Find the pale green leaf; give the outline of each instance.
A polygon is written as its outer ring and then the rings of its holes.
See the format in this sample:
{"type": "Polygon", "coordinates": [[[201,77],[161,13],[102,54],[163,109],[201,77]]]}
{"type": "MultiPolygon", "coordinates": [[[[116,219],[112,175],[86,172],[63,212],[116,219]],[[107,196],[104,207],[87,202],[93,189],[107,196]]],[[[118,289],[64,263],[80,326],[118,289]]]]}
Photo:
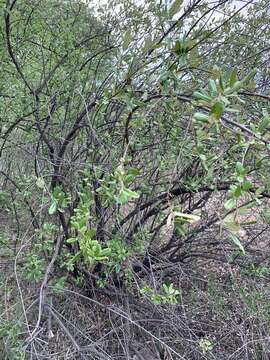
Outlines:
{"type": "Polygon", "coordinates": [[[175,0],[170,7],[169,12],[170,17],[173,17],[176,13],[180,11],[180,8],[182,4],[183,0],[175,0]]]}
{"type": "Polygon", "coordinates": [[[230,234],[230,238],[233,242],[239,249],[242,253],[244,256],[245,254],[245,250],[242,244],[238,238],[238,237],[233,234],[230,234]]]}
{"type": "Polygon", "coordinates": [[[123,46],[124,50],[126,50],[131,42],[132,40],[132,34],[130,29],[128,30],[124,33],[123,40],[123,46]]]}
{"type": "Polygon", "coordinates": [[[57,205],[56,201],[53,200],[50,206],[48,211],[49,215],[51,215],[55,213],[57,209],[57,205]]]}
{"type": "Polygon", "coordinates": [[[38,188],[43,189],[45,188],[45,181],[42,179],[44,178],[38,177],[36,181],[36,184],[38,188]]]}
{"type": "Polygon", "coordinates": [[[185,219],[189,222],[191,222],[189,223],[195,222],[200,220],[200,216],[192,214],[188,214],[177,211],[176,211],[173,213],[175,217],[179,217],[185,219]]]}
{"type": "Polygon", "coordinates": [[[236,206],[236,202],[235,199],[231,199],[227,200],[224,204],[224,208],[227,210],[230,210],[236,206]]]}
{"type": "Polygon", "coordinates": [[[201,122],[208,123],[209,121],[209,115],[205,114],[204,113],[196,112],[193,117],[194,117],[194,119],[201,122]]]}

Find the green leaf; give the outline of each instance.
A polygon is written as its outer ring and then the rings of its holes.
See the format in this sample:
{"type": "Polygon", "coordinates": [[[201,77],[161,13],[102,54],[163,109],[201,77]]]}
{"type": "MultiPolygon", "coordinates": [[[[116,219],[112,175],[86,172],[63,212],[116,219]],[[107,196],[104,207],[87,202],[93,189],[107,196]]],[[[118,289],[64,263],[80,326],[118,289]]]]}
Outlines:
{"type": "Polygon", "coordinates": [[[115,272],[118,273],[121,271],[121,265],[120,264],[116,264],[115,267],[115,272]]]}
{"type": "Polygon", "coordinates": [[[135,178],[135,176],[131,174],[127,174],[129,175],[126,175],[124,179],[126,185],[127,184],[128,184],[132,182],[135,178]]]}
{"type": "Polygon", "coordinates": [[[125,50],[127,49],[129,45],[132,40],[131,34],[132,34],[130,29],[128,30],[124,33],[123,40],[123,49],[125,50]]]}
{"type": "Polygon", "coordinates": [[[257,69],[252,70],[246,77],[243,77],[245,78],[241,81],[245,84],[247,84],[253,79],[257,72],[257,69]]]}
{"type": "Polygon", "coordinates": [[[200,220],[200,216],[192,214],[188,214],[177,211],[174,211],[173,213],[175,217],[179,217],[185,219],[189,222],[191,222],[189,223],[195,222],[200,220]]]}
{"type": "Polygon", "coordinates": [[[51,215],[55,213],[57,209],[57,202],[54,200],[53,200],[50,206],[48,211],[49,215],[51,215]]]}
{"type": "Polygon", "coordinates": [[[107,257],[111,255],[112,251],[111,249],[107,247],[107,248],[102,249],[102,255],[107,257]]]}
{"type": "Polygon", "coordinates": [[[219,84],[222,91],[224,91],[225,88],[223,78],[220,74],[219,80],[219,84]]]}
{"type": "Polygon", "coordinates": [[[128,202],[129,198],[127,194],[125,193],[127,192],[121,191],[119,195],[119,196],[116,197],[116,201],[121,204],[124,204],[128,202]]]}
{"type": "Polygon", "coordinates": [[[242,189],[245,191],[247,191],[251,189],[252,187],[252,183],[249,181],[245,181],[242,185],[242,189]]]}
{"type": "Polygon", "coordinates": [[[140,195],[138,193],[127,188],[126,187],[123,191],[128,195],[128,197],[137,199],[137,197],[138,199],[140,195]]]}
{"type": "Polygon", "coordinates": [[[232,187],[231,192],[235,198],[239,198],[242,194],[242,189],[241,185],[236,186],[232,187]]]}
{"type": "Polygon", "coordinates": [[[236,81],[233,87],[228,88],[225,90],[225,94],[227,95],[234,94],[232,93],[239,91],[242,87],[243,89],[243,82],[241,81],[236,81]]]}
{"type": "Polygon", "coordinates": [[[45,182],[43,178],[39,177],[38,177],[36,181],[36,184],[38,188],[43,189],[45,188],[45,182]]]}
{"type": "Polygon", "coordinates": [[[225,108],[224,104],[220,102],[216,102],[213,106],[211,112],[215,118],[216,119],[220,119],[220,117],[221,117],[223,113],[225,108]]]}
{"type": "Polygon", "coordinates": [[[196,91],[193,93],[193,97],[198,100],[202,100],[207,102],[211,102],[212,100],[213,99],[209,96],[200,92],[196,91]]]}
{"type": "Polygon", "coordinates": [[[216,83],[215,80],[211,79],[209,79],[208,83],[208,87],[212,96],[216,96],[218,92],[217,89],[216,83]]]}
{"type": "Polygon", "coordinates": [[[90,239],[91,239],[95,236],[96,232],[96,229],[94,228],[90,229],[87,229],[85,232],[85,236],[86,236],[90,239]]]}
{"type": "Polygon", "coordinates": [[[146,37],[143,47],[143,52],[147,52],[148,51],[152,48],[153,44],[152,35],[150,35],[146,37]]]}
{"type": "Polygon", "coordinates": [[[183,0],[175,0],[170,7],[169,12],[169,16],[172,17],[178,12],[180,11],[180,8],[182,4],[183,0]]]}
{"type": "Polygon", "coordinates": [[[260,195],[265,191],[265,187],[263,186],[261,186],[257,188],[255,192],[255,196],[259,196],[260,195]]]}
{"type": "Polygon", "coordinates": [[[236,164],[236,168],[237,174],[241,175],[245,175],[246,171],[242,163],[241,162],[237,162],[236,164]]]}
{"type": "Polygon", "coordinates": [[[235,213],[233,213],[228,215],[223,219],[222,223],[224,227],[232,233],[238,234],[241,229],[240,225],[235,219],[235,213]]]}
{"type": "Polygon", "coordinates": [[[180,41],[178,40],[177,40],[173,49],[171,50],[177,54],[180,54],[182,49],[182,45],[180,41]]]}
{"type": "Polygon", "coordinates": [[[241,229],[241,228],[240,224],[239,224],[234,221],[228,222],[230,221],[227,221],[223,223],[224,227],[232,233],[238,234],[241,229]]]}
{"type": "Polygon", "coordinates": [[[201,122],[208,123],[210,118],[209,119],[209,115],[203,113],[197,112],[196,112],[193,117],[194,117],[194,119],[201,122]]]}
{"type": "Polygon", "coordinates": [[[138,193],[127,188],[123,188],[120,193],[118,197],[116,199],[120,204],[124,204],[128,202],[130,198],[135,198],[135,199],[139,198],[140,195],[138,193]]]}
{"type": "Polygon", "coordinates": [[[230,75],[230,78],[229,83],[230,87],[233,87],[237,80],[237,70],[235,69],[233,69],[230,75]]]}
{"type": "Polygon", "coordinates": [[[258,128],[259,132],[263,132],[269,125],[270,121],[270,116],[267,114],[265,114],[263,118],[260,122],[258,126],[258,128]]]}
{"type": "Polygon", "coordinates": [[[234,208],[236,205],[236,200],[234,199],[230,199],[228,200],[224,203],[224,207],[226,210],[230,210],[234,208]]]}
{"type": "Polygon", "coordinates": [[[68,238],[66,242],[69,244],[73,244],[77,242],[79,240],[76,238],[69,238],[69,240],[68,238]]]}
{"type": "Polygon", "coordinates": [[[128,174],[133,174],[131,175],[136,176],[140,175],[141,171],[139,169],[135,168],[132,168],[128,169],[128,174]]]}
{"type": "Polygon", "coordinates": [[[242,253],[244,256],[245,254],[245,250],[242,244],[236,235],[232,234],[230,234],[230,238],[233,242],[239,249],[242,253]]]}
{"type": "Polygon", "coordinates": [[[169,293],[170,287],[170,285],[164,284],[162,286],[165,293],[169,293]]]}

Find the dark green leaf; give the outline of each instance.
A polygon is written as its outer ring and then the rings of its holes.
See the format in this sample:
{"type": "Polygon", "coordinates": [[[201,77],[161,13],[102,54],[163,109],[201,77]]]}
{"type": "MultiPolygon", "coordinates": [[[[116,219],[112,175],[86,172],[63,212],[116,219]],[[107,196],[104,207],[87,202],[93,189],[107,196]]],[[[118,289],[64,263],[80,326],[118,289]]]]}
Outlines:
{"type": "Polygon", "coordinates": [[[223,113],[225,108],[224,104],[220,102],[216,102],[213,106],[211,112],[215,118],[216,119],[220,119],[220,117],[221,117],[223,113]]]}
{"type": "Polygon", "coordinates": [[[233,69],[230,75],[230,78],[229,83],[230,87],[233,87],[237,80],[237,70],[235,69],[233,69]]]}

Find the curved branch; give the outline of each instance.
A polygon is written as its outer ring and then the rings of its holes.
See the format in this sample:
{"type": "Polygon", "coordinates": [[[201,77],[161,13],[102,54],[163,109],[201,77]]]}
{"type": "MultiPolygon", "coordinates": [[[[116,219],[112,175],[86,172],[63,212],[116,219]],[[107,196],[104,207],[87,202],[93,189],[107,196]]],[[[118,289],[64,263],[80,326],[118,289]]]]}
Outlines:
{"type": "Polygon", "coordinates": [[[5,27],[6,39],[7,49],[10,57],[18,73],[26,86],[30,91],[31,94],[35,93],[34,92],[32,88],[29,84],[24,74],[23,73],[14,53],[12,48],[11,41],[10,36],[11,38],[10,18],[10,14],[17,0],[13,0],[11,4],[9,0],[7,0],[6,5],[5,13],[4,17],[5,21],[5,27]]]}

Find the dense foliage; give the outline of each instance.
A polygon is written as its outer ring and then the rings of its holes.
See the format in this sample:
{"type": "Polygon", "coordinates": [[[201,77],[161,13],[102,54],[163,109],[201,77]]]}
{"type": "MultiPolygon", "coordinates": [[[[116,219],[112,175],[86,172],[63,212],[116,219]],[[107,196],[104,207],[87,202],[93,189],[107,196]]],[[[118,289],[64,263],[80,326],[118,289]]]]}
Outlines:
{"type": "MultiPolygon", "coordinates": [[[[122,306],[112,309],[113,314],[121,317],[140,330],[174,359],[221,358],[221,349],[204,335],[190,334],[193,344],[178,343],[171,339],[168,331],[168,342],[157,332],[132,320],[134,313],[127,315],[128,301],[136,301],[151,309],[163,309],[170,319],[182,296],[181,287],[177,281],[180,268],[206,270],[219,276],[220,269],[231,274],[236,269],[267,273],[268,252],[262,243],[254,250],[259,235],[268,230],[270,186],[269,176],[270,126],[269,59],[270,47],[269,0],[234,2],[226,0],[181,2],[113,0],[99,6],[94,2],[47,0],[1,0],[0,37],[1,70],[0,89],[0,199],[3,228],[0,235],[2,257],[15,259],[15,278],[20,297],[20,311],[25,320],[11,325],[6,317],[1,330],[8,358],[19,358],[17,340],[24,345],[24,358],[42,358],[38,334],[52,333],[52,319],[69,339],[78,353],[68,358],[130,359],[133,351],[139,360],[137,346],[120,345],[122,356],[117,346],[119,334],[114,339],[110,357],[102,347],[91,347],[90,355],[86,355],[62,322],[52,304],[76,289],[96,305],[111,306],[111,299],[122,306]],[[27,300],[26,292],[31,290],[32,298],[27,300]],[[102,296],[111,298],[108,305],[102,296]],[[51,325],[43,325],[48,318],[51,325]]],[[[237,344],[224,358],[254,358],[249,348],[242,346],[248,357],[241,357],[242,345],[237,344]]],[[[256,359],[269,358],[262,351],[256,359]]],[[[126,329],[126,340],[133,331],[126,329]]]]}

